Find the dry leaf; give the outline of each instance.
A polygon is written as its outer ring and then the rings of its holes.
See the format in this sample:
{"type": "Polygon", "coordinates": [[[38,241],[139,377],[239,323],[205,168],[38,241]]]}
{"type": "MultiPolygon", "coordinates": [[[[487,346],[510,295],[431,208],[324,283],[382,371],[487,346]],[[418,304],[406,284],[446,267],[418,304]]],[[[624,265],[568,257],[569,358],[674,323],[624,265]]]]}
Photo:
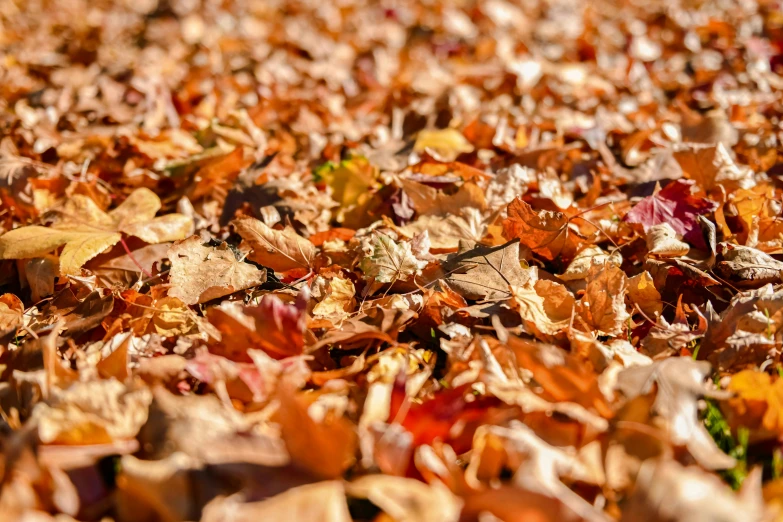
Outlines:
{"type": "Polygon", "coordinates": [[[317,250],[311,242],[297,235],[290,227],[281,231],[273,229],[256,219],[244,217],[231,222],[240,236],[247,241],[252,249],[249,259],[274,270],[280,272],[298,268],[310,269],[317,250]]]}
{"type": "Polygon", "coordinates": [[[398,281],[405,281],[418,274],[427,263],[419,260],[412,254],[410,242],[397,242],[385,234],[374,234],[371,238],[367,247],[366,255],[360,263],[360,268],[364,274],[365,278],[373,280],[379,283],[393,283],[398,281]]]}
{"type": "Polygon", "coordinates": [[[695,459],[704,467],[710,469],[724,469],[734,466],[735,460],[721,451],[713,440],[700,420],[698,414],[698,399],[704,395],[717,395],[709,391],[705,385],[704,380],[710,371],[710,365],[705,362],[698,362],[686,357],[671,357],[647,366],[641,366],[625,369],[618,375],[617,387],[629,399],[653,392],[653,385],[657,385],[657,392],[653,409],[667,424],[672,442],[686,446],[695,459]]]}
{"type": "Polygon", "coordinates": [[[51,227],[30,226],[17,229],[0,236],[0,259],[17,259],[39,257],[65,244],[60,257],[60,272],[69,275],[78,275],[86,262],[120,241],[122,233],[137,237],[148,243],[158,243],[183,239],[191,232],[193,224],[191,219],[181,214],[170,214],[154,217],[161,207],[160,199],[149,189],[136,189],[121,205],[107,213],[102,210],[89,198],[78,194],[68,199],[62,208],[53,212],[54,221],[51,227]]]}
{"type": "Polygon", "coordinates": [[[581,241],[581,237],[575,230],[571,229],[568,217],[561,212],[547,211],[536,212],[529,204],[518,198],[508,205],[508,218],[503,221],[503,236],[507,239],[519,238],[520,242],[531,249],[535,253],[550,261],[556,258],[569,259],[573,258],[578,245],[581,241]]]}
{"type": "Polygon", "coordinates": [[[605,335],[617,336],[621,334],[626,325],[626,321],[630,318],[625,305],[625,297],[628,286],[627,278],[624,272],[617,267],[608,263],[602,266],[592,266],[588,275],[586,290],[581,299],[577,302],[576,311],[578,318],[576,323],[589,330],[595,330],[605,335]]]}
{"type": "Polygon", "coordinates": [[[229,294],[260,285],[266,281],[266,271],[249,264],[239,261],[225,243],[218,247],[205,246],[199,237],[195,236],[175,244],[169,250],[168,256],[172,264],[169,276],[172,287],[169,291],[169,296],[178,298],[187,305],[206,302],[229,294]]]}

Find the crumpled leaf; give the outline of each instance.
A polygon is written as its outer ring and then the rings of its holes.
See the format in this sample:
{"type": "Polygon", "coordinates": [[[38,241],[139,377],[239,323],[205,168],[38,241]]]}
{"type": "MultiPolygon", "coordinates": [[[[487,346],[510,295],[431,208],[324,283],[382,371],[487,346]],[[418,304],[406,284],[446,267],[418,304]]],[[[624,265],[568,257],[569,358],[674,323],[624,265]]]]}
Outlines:
{"type": "Polygon", "coordinates": [[[573,296],[563,285],[547,280],[536,280],[532,278],[523,286],[510,286],[512,295],[509,301],[511,308],[518,312],[526,329],[542,340],[549,340],[553,336],[565,330],[570,326],[575,300],[573,296]]]}
{"type": "Polygon", "coordinates": [[[346,318],[354,308],[356,291],[353,283],[348,279],[341,277],[333,277],[328,279],[321,276],[317,276],[313,283],[311,290],[313,297],[317,302],[313,308],[312,313],[314,317],[327,318],[338,320],[346,318]]]}
{"type": "Polygon", "coordinates": [[[635,304],[649,317],[654,319],[662,313],[663,307],[660,293],[656,287],[653,278],[647,270],[628,279],[628,295],[631,301],[635,304]]]}
{"type": "Polygon", "coordinates": [[[669,223],[660,223],[651,227],[647,232],[647,243],[648,253],[657,257],[677,257],[686,255],[690,249],[687,243],[679,240],[675,231],[669,223]]]}
{"type": "Polygon", "coordinates": [[[564,213],[553,211],[536,211],[527,203],[518,198],[508,205],[508,217],[503,222],[503,236],[507,239],[519,238],[521,243],[530,248],[533,252],[550,261],[556,258],[569,259],[573,258],[577,248],[582,239],[578,232],[571,228],[568,217],[564,213]]]}
{"type": "Polygon", "coordinates": [[[695,466],[684,467],[675,460],[651,459],[644,462],[638,474],[636,486],[623,513],[621,522],[631,522],[637,520],[647,520],[655,522],[729,522],[739,519],[753,521],[762,520],[763,510],[763,502],[761,496],[761,476],[760,469],[755,471],[748,477],[739,493],[734,492],[715,475],[707,473],[695,466]]]}
{"type": "Polygon", "coordinates": [[[207,317],[220,333],[222,338],[212,350],[238,362],[251,362],[247,353],[248,348],[257,348],[278,359],[301,354],[304,346],[304,334],[307,319],[305,312],[310,293],[305,286],[294,304],[285,303],[276,295],[265,295],[256,306],[243,306],[238,303],[227,302],[207,310],[207,317]]]}
{"type": "Polygon", "coordinates": [[[658,321],[650,330],[647,336],[642,340],[641,345],[644,352],[652,357],[659,357],[672,355],[678,353],[683,349],[687,347],[694,341],[703,337],[707,328],[707,322],[703,315],[697,311],[699,323],[694,329],[690,326],[682,310],[681,305],[678,306],[674,321],[670,325],[663,316],[658,317],[658,321]]]}
{"type": "Polygon", "coordinates": [[[148,408],[153,396],[148,388],[128,389],[117,380],[106,380],[77,383],[64,390],[53,393],[51,400],[47,403],[38,403],[33,412],[33,419],[36,424],[40,440],[45,444],[101,444],[134,437],[147,419],[148,408]]]}
{"type": "Polygon", "coordinates": [[[244,217],[231,222],[237,232],[254,249],[247,258],[279,272],[300,268],[309,269],[312,265],[316,250],[315,246],[309,241],[301,237],[290,227],[281,231],[269,227],[259,220],[248,217],[244,217]]]}
{"type": "Polygon", "coordinates": [[[414,256],[409,242],[397,242],[387,235],[378,233],[373,235],[368,244],[367,256],[363,258],[359,266],[364,274],[365,278],[373,280],[379,283],[393,283],[397,281],[405,281],[418,274],[421,269],[426,266],[426,262],[420,261],[414,256]]]}
{"type": "Polygon", "coordinates": [[[715,267],[720,276],[740,288],[756,288],[769,283],[780,283],[783,279],[783,262],[777,260],[765,253],[754,248],[724,242],[718,245],[718,254],[715,267]]]}
{"type": "Polygon", "coordinates": [[[657,392],[652,410],[667,423],[671,442],[686,446],[697,462],[708,469],[726,469],[734,466],[736,460],[721,451],[705,428],[698,415],[698,399],[703,396],[720,396],[721,394],[707,389],[704,382],[711,369],[709,363],[701,361],[695,361],[688,357],[671,357],[646,366],[637,366],[623,370],[617,377],[617,387],[629,400],[644,394],[650,394],[656,384],[657,392]]]}
{"type": "Polygon", "coordinates": [[[238,260],[225,243],[218,247],[205,246],[197,235],[172,245],[167,254],[173,265],[169,274],[171,286],[169,296],[178,298],[188,305],[206,302],[223,296],[259,285],[266,281],[266,271],[238,260]]]}
{"type": "MultiPolygon", "coordinates": [[[[578,457],[575,451],[570,452],[553,446],[541,439],[528,426],[513,420],[508,428],[499,426],[483,426],[476,433],[476,447],[481,448],[501,445],[512,458],[521,462],[514,475],[514,483],[525,490],[541,494],[559,500],[581,520],[606,522],[608,517],[591,505],[565,485],[563,480],[575,480],[590,483],[600,482],[603,477],[597,477],[578,457]]],[[[481,455],[480,451],[471,456],[471,466],[478,466],[481,455]]]]}
{"type": "Polygon", "coordinates": [[[288,520],[300,522],[352,522],[345,495],[345,487],[341,481],[334,480],[296,487],[265,500],[253,502],[243,502],[232,497],[216,499],[205,507],[201,518],[201,522],[224,522],[228,520],[236,522],[250,522],[260,520],[288,520]]]}
{"type": "Polygon", "coordinates": [[[626,309],[625,298],[628,286],[627,278],[624,272],[616,266],[607,263],[602,266],[592,265],[587,278],[587,285],[584,294],[576,305],[576,313],[578,317],[575,324],[580,324],[589,331],[594,330],[598,331],[605,335],[617,336],[621,334],[630,316],[626,309]]]}
{"type": "Polygon", "coordinates": [[[646,233],[650,231],[651,227],[664,223],[668,223],[676,233],[681,235],[690,243],[703,249],[707,246],[702,236],[697,217],[715,210],[718,205],[707,199],[697,197],[692,194],[693,181],[678,180],[667,185],[656,193],[645,198],[634,206],[624,217],[624,221],[641,225],[646,233]]]}
{"type": "Polygon", "coordinates": [[[0,296],[0,337],[11,331],[15,330],[23,325],[24,306],[21,300],[14,294],[7,293],[0,296]]]}
{"type": "Polygon", "coordinates": [[[592,266],[599,265],[603,265],[608,262],[618,267],[622,262],[622,257],[616,250],[610,254],[594,244],[581,249],[568,266],[563,274],[558,275],[558,278],[565,281],[574,281],[587,278],[592,266]]]}
{"type": "Polygon", "coordinates": [[[0,237],[0,259],[17,259],[39,257],[65,244],[60,257],[60,271],[67,275],[78,275],[86,262],[119,242],[123,234],[137,237],[148,243],[158,243],[183,239],[192,232],[193,222],[189,217],[177,213],[154,217],[162,206],[159,197],[148,189],[140,188],[131,193],[123,203],[107,213],[101,210],[89,197],[77,194],[69,198],[61,208],[52,212],[54,220],[50,227],[33,225],[13,230],[0,237]]]}
{"type": "Polygon", "coordinates": [[[773,345],[779,340],[783,319],[783,291],[774,289],[770,283],[758,289],[738,293],[732,299],[728,307],[720,316],[708,306],[708,327],[700,348],[700,357],[708,357],[719,369],[725,369],[744,361],[760,363],[772,354],[773,345]]]}

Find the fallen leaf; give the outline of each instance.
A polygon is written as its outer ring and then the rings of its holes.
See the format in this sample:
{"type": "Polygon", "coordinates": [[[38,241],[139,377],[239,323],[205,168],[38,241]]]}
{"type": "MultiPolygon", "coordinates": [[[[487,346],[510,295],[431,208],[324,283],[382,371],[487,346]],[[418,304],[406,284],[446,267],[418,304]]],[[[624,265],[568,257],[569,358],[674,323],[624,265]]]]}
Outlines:
{"type": "Polygon", "coordinates": [[[448,257],[443,267],[446,281],[458,293],[467,299],[495,299],[501,297],[506,297],[510,295],[509,285],[524,286],[532,277],[532,271],[522,268],[519,257],[519,243],[514,240],[503,245],[495,247],[475,246],[465,242],[460,243],[460,252],[448,257]]]}
{"type": "Polygon", "coordinates": [[[460,517],[462,501],[448,490],[446,486],[438,482],[428,485],[415,479],[383,475],[369,475],[346,484],[347,493],[352,497],[368,499],[374,505],[379,507],[386,515],[399,522],[427,522],[431,521],[456,522],[460,517]]]}
{"type": "Polygon", "coordinates": [[[41,442],[45,444],[101,444],[134,437],[147,419],[148,409],[152,396],[148,388],[129,389],[116,380],[105,380],[78,383],[62,391],[53,392],[50,402],[37,404],[32,414],[41,442]]]}
{"type": "Polygon", "coordinates": [[[652,226],[647,232],[647,243],[648,253],[657,257],[678,257],[686,255],[690,249],[687,243],[679,240],[675,231],[668,222],[652,226]]]}
{"type": "Polygon", "coordinates": [[[168,256],[173,265],[169,274],[171,286],[169,296],[178,298],[187,305],[206,302],[229,294],[260,285],[266,281],[266,271],[236,259],[233,252],[224,244],[218,247],[205,246],[199,237],[195,236],[174,244],[169,250],[168,256]]]}
{"type": "Polygon", "coordinates": [[[397,242],[387,235],[381,234],[374,234],[370,240],[368,246],[367,256],[363,258],[360,264],[360,268],[364,274],[365,278],[373,280],[379,283],[393,283],[399,281],[405,281],[416,275],[427,264],[413,256],[410,242],[397,242]]]}
{"type": "Polygon", "coordinates": [[[170,214],[154,217],[161,207],[160,199],[149,189],[137,189],[118,207],[107,213],[103,211],[89,198],[78,194],[68,199],[62,208],[52,212],[54,221],[51,227],[29,226],[10,231],[0,237],[0,259],[17,259],[39,257],[65,244],[60,257],[60,271],[67,275],[78,275],[86,262],[120,241],[123,234],[135,236],[148,243],[158,243],[183,239],[190,233],[193,226],[191,219],[181,214],[170,214]]]}
{"type": "Polygon", "coordinates": [[[354,460],[358,441],[355,428],[348,420],[327,411],[322,419],[313,419],[312,403],[306,394],[298,394],[289,389],[279,389],[276,397],[279,402],[279,406],[275,414],[275,420],[280,424],[282,435],[293,464],[320,478],[340,478],[344,471],[350,467],[354,460]]]}
{"type": "Polygon", "coordinates": [[[0,337],[15,330],[23,325],[24,306],[20,299],[13,294],[6,293],[0,296],[0,337]]]}
{"type": "Polygon", "coordinates": [[[661,295],[654,283],[652,276],[646,270],[641,273],[628,279],[628,296],[632,302],[636,305],[650,318],[656,318],[663,312],[663,304],[661,299],[661,295]]]}
{"type": "Polygon", "coordinates": [[[317,250],[312,243],[296,234],[290,227],[280,231],[269,227],[262,222],[253,218],[245,217],[233,221],[232,224],[239,235],[248,242],[252,249],[249,259],[274,270],[280,272],[298,268],[310,269],[317,250]]]}
{"type": "Polygon", "coordinates": [[[578,232],[572,229],[568,218],[564,213],[553,211],[543,211],[537,212],[527,203],[518,198],[508,205],[508,217],[503,222],[503,236],[509,240],[518,238],[522,244],[530,248],[533,252],[550,261],[558,258],[568,260],[573,258],[582,239],[578,232]]]}
{"type": "Polygon", "coordinates": [[[265,295],[256,306],[245,306],[228,302],[207,310],[207,317],[221,334],[222,339],[212,350],[237,362],[251,362],[247,353],[248,348],[260,349],[274,358],[280,359],[302,353],[304,344],[304,332],[306,328],[306,318],[305,311],[309,296],[306,286],[294,304],[285,303],[279,297],[272,295],[265,295]]]}
{"type": "Polygon", "coordinates": [[[629,223],[640,224],[646,233],[655,225],[668,223],[674,231],[684,237],[687,241],[695,246],[702,248],[706,247],[698,222],[697,217],[715,210],[718,205],[707,199],[697,197],[692,194],[693,181],[678,180],[667,185],[655,194],[644,199],[638,203],[625,215],[624,220],[629,223]]]}
{"type": "Polygon", "coordinates": [[[414,147],[415,152],[427,152],[440,161],[454,161],[460,154],[473,152],[474,148],[458,130],[451,128],[436,130],[423,130],[418,133],[414,147]]]}
{"type": "Polygon", "coordinates": [[[228,520],[235,522],[250,522],[258,520],[281,520],[286,519],[299,522],[352,522],[345,496],[345,490],[343,482],[334,480],[296,487],[263,501],[245,502],[231,498],[217,499],[205,507],[201,520],[203,522],[224,522],[228,520]]]}
{"type": "Polygon", "coordinates": [[[623,370],[617,377],[617,388],[629,399],[653,392],[653,386],[657,384],[657,393],[652,410],[667,423],[672,442],[686,446],[697,462],[708,469],[726,469],[734,466],[735,460],[721,451],[705,428],[698,415],[698,399],[703,396],[720,395],[707,389],[704,380],[711,370],[709,363],[701,361],[697,362],[687,357],[671,357],[646,366],[638,366],[623,370]]]}
{"type": "Polygon", "coordinates": [[[720,276],[740,288],[756,288],[769,283],[780,283],[783,279],[783,262],[777,260],[762,251],[750,247],[721,242],[718,246],[718,254],[715,268],[720,276]]]}
{"type": "Polygon", "coordinates": [[[588,331],[595,330],[605,335],[617,336],[621,334],[630,316],[626,309],[625,298],[628,286],[627,277],[621,269],[606,262],[603,266],[592,266],[587,278],[587,286],[584,294],[576,304],[577,324],[581,323],[588,331]]]}

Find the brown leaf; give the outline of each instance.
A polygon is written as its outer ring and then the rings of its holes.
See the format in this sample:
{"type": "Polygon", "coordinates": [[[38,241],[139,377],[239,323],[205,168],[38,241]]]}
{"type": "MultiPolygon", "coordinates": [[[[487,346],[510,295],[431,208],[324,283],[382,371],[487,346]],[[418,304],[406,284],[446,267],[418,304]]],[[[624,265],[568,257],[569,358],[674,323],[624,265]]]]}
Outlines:
{"type": "Polygon", "coordinates": [[[262,222],[253,218],[245,217],[233,221],[232,224],[240,236],[248,242],[252,249],[249,259],[279,272],[299,268],[310,269],[317,250],[312,243],[296,234],[290,227],[281,231],[270,228],[262,222]]]}
{"type": "Polygon", "coordinates": [[[323,478],[338,478],[353,463],[358,444],[355,428],[348,420],[327,410],[319,421],[313,418],[313,399],[318,400],[311,394],[298,394],[290,389],[280,389],[276,397],[279,402],[279,407],[275,414],[275,419],[281,426],[282,437],[293,463],[315,476],[323,478]]]}
{"type": "Polygon", "coordinates": [[[559,258],[569,260],[573,258],[577,248],[583,239],[576,231],[571,229],[568,218],[564,213],[553,211],[543,211],[537,212],[527,203],[518,198],[508,205],[508,218],[503,221],[503,236],[507,239],[519,238],[521,243],[531,249],[536,254],[550,261],[559,258]]]}
{"type": "Polygon", "coordinates": [[[628,286],[626,275],[620,268],[607,263],[603,266],[592,266],[587,279],[587,285],[584,295],[577,303],[576,310],[579,319],[574,324],[580,324],[589,331],[595,330],[605,335],[617,336],[621,334],[626,325],[626,321],[630,318],[625,306],[625,297],[628,286]]]}
{"type": "Polygon", "coordinates": [[[170,296],[180,298],[186,305],[201,303],[262,284],[266,281],[266,271],[249,264],[239,261],[225,243],[218,247],[204,246],[197,235],[175,244],[169,250],[168,256],[172,264],[169,276],[172,287],[169,291],[170,296]]]}

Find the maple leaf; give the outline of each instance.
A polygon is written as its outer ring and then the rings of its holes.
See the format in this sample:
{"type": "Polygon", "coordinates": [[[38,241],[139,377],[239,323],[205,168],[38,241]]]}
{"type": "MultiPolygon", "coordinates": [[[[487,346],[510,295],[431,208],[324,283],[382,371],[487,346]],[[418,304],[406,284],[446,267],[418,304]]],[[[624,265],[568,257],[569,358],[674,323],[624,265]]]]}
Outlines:
{"type": "Polygon", "coordinates": [[[618,388],[630,399],[651,392],[657,383],[657,394],[652,409],[668,423],[672,442],[686,446],[696,460],[705,467],[711,469],[724,469],[734,466],[734,459],[720,451],[698,416],[698,399],[703,396],[721,396],[722,393],[712,392],[705,386],[704,380],[711,370],[709,362],[695,361],[688,357],[671,357],[646,366],[637,366],[623,370],[617,377],[618,388]]]}
{"type": "Polygon", "coordinates": [[[288,227],[281,231],[273,229],[257,219],[246,217],[231,222],[238,234],[254,249],[248,257],[251,260],[280,272],[298,268],[310,269],[316,253],[316,248],[311,242],[298,235],[292,228],[288,227]]]}
{"type": "Polygon", "coordinates": [[[420,261],[414,256],[409,242],[397,242],[385,234],[374,234],[369,243],[370,253],[360,262],[360,267],[366,279],[372,279],[380,283],[393,283],[399,280],[404,281],[415,275],[425,266],[427,262],[420,261]]]}
{"type": "Polygon", "coordinates": [[[527,330],[540,339],[547,340],[569,327],[574,303],[574,297],[563,285],[551,281],[543,280],[535,281],[531,279],[523,286],[511,286],[512,297],[509,301],[512,308],[518,312],[527,330]]]}
{"type": "Polygon", "coordinates": [[[518,197],[508,205],[508,217],[503,222],[503,237],[510,239],[519,238],[521,243],[530,248],[533,252],[550,261],[560,257],[567,259],[572,259],[582,239],[580,235],[569,227],[569,219],[564,213],[553,211],[536,211],[527,203],[518,197]]]}
{"type": "Polygon", "coordinates": [[[294,304],[285,303],[276,295],[264,295],[257,306],[242,306],[238,303],[228,302],[209,309],[207,315],[210,321],[222,335],[222,341],[212,349],[230,359],[242,362],[250,360],[247,352],[248,348],[257,348],[277,359],[302,354],[304,343],[303,335],[306,328],[306,316],[305,311],[310,292],[304,287],[294,304]]]}
{"type": "Polygon", "coordinates": [[[446,280],[459,294],[468,299],[491,299],[501,297],[508,297],[510,293],[509,285],[523,286],[533,275],[533,271],[524,269],[520,264],[518,241],[514,240],[506,244],[494,247],[474,246],[466,242],[460,242],[460,252],[448,257],[443,267],[447,276],[446,280]]]}
{"type": "Polygon", "coordinates": [[[172,265],[169,275],[171,286],[169,296],[178,298],[186,304],[190,305],[207,301],[262,284],[266,281],[266,271],[238,260],[225,243],[218,247],[205,246],[197,235],[175,244],[169,249],[168,256],[172,265]]]}
{"type": "Polygon", "coordinates": [[[577,304],[576,309],[580,322],[590,330],[595,330],[605,335],[617,336],[622,332],[626,321],[630,317],[625,307],[625,295],[628,287],[626,274],[619,268],[608,263],[603,266],[592,266],[587,279],[587,286],[584,294],[577,304]]]}
{"type": "Polygon", "coordinates": [[[645,198],[634,206],[624,217],[624,222],[641,224],[645,232],[649,231],[653,226],[666,223],[678,234],[697,247],[706,248],[706,244],[702,236],[698,221],[698,216],[711,212],[717,208],[717,204],[708,199],[697,197],[692,194],[693,181],[678,180],[671,183],[656,193],[645,198]]]}
{"type": "Polygon", "coordinates": [[[734,424],[754,429],[763,429],[773,434],[783,433],[783,379],[778,378],[774,382],[769,374],[754,370],[744,370],[732,376],[728,390],[736,394],[736,397],[728,400],[726,406],[731,412],[730,418],[734,424]]]}
{"type": "Polygon", "coordinates": [[[65,244],[60,257],[60,272],[67,275],[80,275],[83,264],[119,242],[124,234],[137,237],[148,243],[160,243],[186,238],[193,226],[192,219],[184,215],[175,213],[154,217],[161,207],[160,199],[150,189],[140,188],[131,193],[125,201],[113,210],[104,213],[91,198],[77,194],[69,198],[61,208],[52,212],[53,222],[50,227],[32,225],[10,231],[0,237],[0,259],[21,259],[39,257],[65,244]]]}

